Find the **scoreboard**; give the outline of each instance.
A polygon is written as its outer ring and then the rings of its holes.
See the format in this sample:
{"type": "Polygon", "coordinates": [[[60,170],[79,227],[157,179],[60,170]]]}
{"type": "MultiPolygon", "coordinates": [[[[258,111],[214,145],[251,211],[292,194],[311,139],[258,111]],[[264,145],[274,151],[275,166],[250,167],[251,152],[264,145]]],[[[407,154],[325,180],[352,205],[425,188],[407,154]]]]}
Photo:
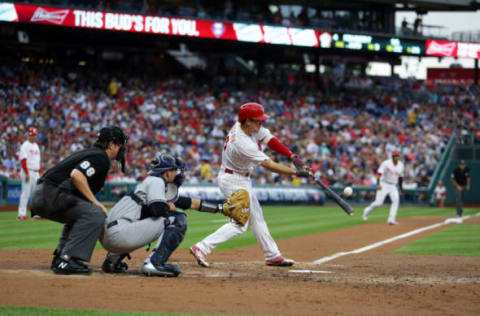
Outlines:
{"type": "Polygon", "coordinates": [[[332,48],[365,51],[392,53],[411,55],[424,55],[425,51],[425,41],[423,40],[402,39],[397,37],[391,37],[375,36],[366,34],[344,33],[332,33],[332,48]]]}

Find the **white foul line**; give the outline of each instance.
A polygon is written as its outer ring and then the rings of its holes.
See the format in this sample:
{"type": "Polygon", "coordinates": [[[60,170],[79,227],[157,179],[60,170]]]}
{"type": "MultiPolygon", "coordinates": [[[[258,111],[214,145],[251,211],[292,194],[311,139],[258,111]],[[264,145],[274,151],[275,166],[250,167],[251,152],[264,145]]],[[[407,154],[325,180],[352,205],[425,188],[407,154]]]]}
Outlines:
{"type": "MultiPolygon", "coordinates": [[[[428,226],[415,230],[405,233],[401,235],[372,244],[358,249],[346,252],[340,252],[314,261],[313,264],[321,264],[335,259],[344,256],[351,254],[355,254],[364,252],[391,242],[411,236],[425,231],[449,224],[447,221],[445,221],[440,223],[428,226]]],[[[466,220],[472,216],[466,216],[461,219],[466,220]]],[[[476,216],[480,216],[479,212],[476,216]]]]}

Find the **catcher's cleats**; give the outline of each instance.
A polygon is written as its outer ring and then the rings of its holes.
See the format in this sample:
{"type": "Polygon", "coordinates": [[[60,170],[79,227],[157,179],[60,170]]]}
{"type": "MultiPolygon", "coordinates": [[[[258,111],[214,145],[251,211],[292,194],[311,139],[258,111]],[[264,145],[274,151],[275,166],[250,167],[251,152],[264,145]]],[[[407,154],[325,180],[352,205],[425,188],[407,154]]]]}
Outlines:
{"type": "Polygon", "coordinates": [[[244,189],[239,189],[233,193],[230,197],[223,205],[222,213],[226,216],[231,218],[241,225],[245,225],[250,215],[250,197],[248,191],[244,189]]]}
{"type": "Polygon", "coordinates": [[[116,254],[108,253],[107,256],[102,265],[102,271],[106,273],[123,273],[127,271],[128,267],[127,263],[121,261],[126,257],[131,260],[131,258],[129,254],[116,254]]]}
{"type": "Polygon", "coordinates": [[[152,264],[149,260],[142,265],[141,270],[142,273],[147,276],[151,276],[172,277],[177,277],[181,272],[179,265],[164,263],[160,265],[156,265],[152,264]]]}

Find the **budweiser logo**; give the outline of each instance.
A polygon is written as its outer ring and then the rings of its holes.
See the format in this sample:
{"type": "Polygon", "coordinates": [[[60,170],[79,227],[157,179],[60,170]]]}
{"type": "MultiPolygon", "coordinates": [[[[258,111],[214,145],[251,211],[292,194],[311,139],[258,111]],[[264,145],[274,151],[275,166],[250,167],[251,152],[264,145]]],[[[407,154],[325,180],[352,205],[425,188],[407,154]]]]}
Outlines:
{"type": "Polygon", "coordinates": [[[31,22],[48,22],[56,24],[62,24],[66,17],[69,11],[68,9],[62,10],[52,11],[48,11],[40,7],[38,7],[34,13],[31,19],[31,22]]]}
{"type": "Polygon", "coordinates": [[[454,50],[456,49],[457,43],[455,42],[445,42],[443,43],[435,41],[431,41],[427,46],[426,53],[428,55],[442,56],[449,57],[455,57],[454,54],[454,50]]]}

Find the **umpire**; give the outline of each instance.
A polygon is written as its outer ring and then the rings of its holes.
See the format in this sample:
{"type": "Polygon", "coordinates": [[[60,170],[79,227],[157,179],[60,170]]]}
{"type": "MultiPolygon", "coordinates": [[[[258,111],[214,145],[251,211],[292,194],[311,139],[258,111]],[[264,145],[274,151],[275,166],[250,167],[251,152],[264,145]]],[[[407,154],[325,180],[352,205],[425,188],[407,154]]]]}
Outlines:
{"type": "Polygon", "coordinates": [[[94,196],[103,188],[109,170],[111,166],[111,160],[116,160],[121,163],[123,172],[125,172],[125,156],[127,137],[119,127],[112,126],[102,128],[93,147],[74,153],[49,170],[38,180],[38,184],[32,195],[31,207],[42,217],[65,224],[51,264],[51,268],[55,274],[91,274],[91,269],[82,261],[90,261],[93,250],[102,230],[107,210],[94,196]]]}
{"type": "Polygon", "coordinates": [[[463,213],[462,202],[463,196],[463,192],[470,190],[470,179],[469,170],[464,160],[460,160],[458,167],[454,170],[451,177],[451,181],[455,187],[456,193],[456,207],[457,217],[461,217],[463,213]]]}

